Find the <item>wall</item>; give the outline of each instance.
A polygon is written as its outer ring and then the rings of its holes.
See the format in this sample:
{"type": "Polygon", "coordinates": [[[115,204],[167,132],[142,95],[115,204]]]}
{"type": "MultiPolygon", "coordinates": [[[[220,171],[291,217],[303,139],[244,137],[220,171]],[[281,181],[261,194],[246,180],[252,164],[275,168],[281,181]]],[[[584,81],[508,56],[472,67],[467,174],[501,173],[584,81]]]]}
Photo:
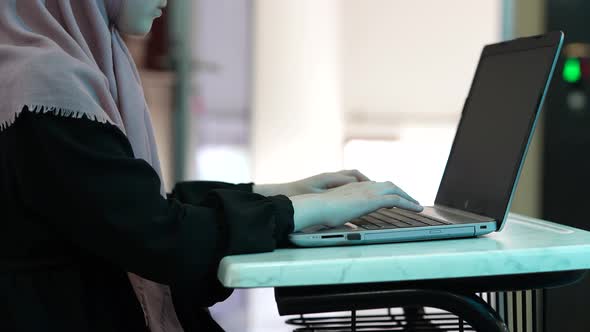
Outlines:
{"type": "MultiPolygon", "coordinates": [[[[543,116],[539,121],[530,145],[526,160],[525,161],[512,205],[511,211],[535,217],[541,217],[542,185],[542,163],[543,153],[542,148],[543,144],[542,140],[543,134],[543,116]]],[[[538,0],[532,0],[528,1],[514,1],[514,19],[513,23],[514,33],[514,37],[518,37],[539,34],[545,32],[545,5],[544,1],[538,0]]]]}
{"type": "Polygon", "coordinates": [[[422,121],[449,115],[455,118],[461,112],[464,100],[468,92],[482,47],[486,43],[496,42],[500,38],[501,20],[501,3],[497,0],[466,1],[462,0],[433,1],[429,0],[401,1],[378,0],[342,0],[342,62],[343,106],[345,113],[363,114],[367,120],[391,117],[398,121],[416,119],[422,121]]]}
{"type": "Polygon", "coordinates": [[[198,144],[193,177],[203,180],[220,180],[230,182],[246,182],[251,180],[251,172],[249,151],[252,80],[252,0],[199,0],[196,5],[198,17],[195,21],[194,61],[198,64],[194,84],[199,96],[193,102],[193,110],[196,114],[195,139],[198,144]]]}
{"type": "Polygon", "coordinates": [[[343,0],[342,5],[342,95],[346,142],[344,155],[346,168],[359,168],[375,181],[393,181],[425,205],[433,204],[441,180],[460,115],[483,45],[500,40],[501,33],[501,0],[476,1],[454,0],[444,2],[423,0],[408,2],[381,0],[343,0]]]}
{"type": "Polygon", "coordinates": [[[271,182],[291,180],[321,172],[340,168],[342,164],[342,118],[341,113],[339,36],[340,32],[340,0],[257,0],[255,4],[254,46],[254,93],[252,126],[253,176],[256,182],[271,182]]]}

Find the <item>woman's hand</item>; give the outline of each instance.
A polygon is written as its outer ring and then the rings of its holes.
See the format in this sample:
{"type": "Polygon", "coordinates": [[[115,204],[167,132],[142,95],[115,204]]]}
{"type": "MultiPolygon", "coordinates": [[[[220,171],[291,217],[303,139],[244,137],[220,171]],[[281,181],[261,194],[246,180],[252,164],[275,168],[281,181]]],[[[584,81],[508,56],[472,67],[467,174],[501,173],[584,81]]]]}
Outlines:
{"type": "Polygon", "coordinates": [[[342,170],[342,171],[331,173],[324,173],[317,175],[308,178],[293,182],[281,184],[257,185],[254,186],[254,192],[267,196],[280,195],[290,196],[289,197],[306,194],[319,193],[351,183],[358,182],[369,181],[369,179],[363,174],[357,170],[342,170]]]}
{"type": "Polygon", "coordinates": [[[342,170],[342,171],[331,173],[324,173],[301,180],[287,184],[290,195],[286,196],[293,196],[314,193],[321,193],[331,189],[346,185],[351,183],[369,181],[369,178],[357,170],[342,170]]]}
{"type": "Polygon", "coordinates": [[[291,197],[295,212],[295,231],[314,225],[321,224],[329,226],[339,226],[351,220],[370,213],[382,208],[391,208],[396,207],[419,212],[423,210],[419,203],[394,184],[390,182],[356,182],[347,184],[331,190],[316,194],[308,194],[291,197]]]}

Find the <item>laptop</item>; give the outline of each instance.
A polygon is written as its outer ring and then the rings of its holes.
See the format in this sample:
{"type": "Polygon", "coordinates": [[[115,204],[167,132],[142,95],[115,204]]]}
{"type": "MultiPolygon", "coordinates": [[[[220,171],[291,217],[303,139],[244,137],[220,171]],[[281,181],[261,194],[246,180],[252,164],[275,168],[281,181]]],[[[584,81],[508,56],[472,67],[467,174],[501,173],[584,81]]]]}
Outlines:
{"type": "Polygon", "coordinates": [[[417,213],[397,208],[379,210],[351,221],[340,227],[316,225],[291,234],[290,239],[295,245],[307,247],[398,242],[473,237],[480,236],[503,229],[527,150],[562,47],[564,36],[562,32],[552,32],[547,34],[513,40],[485,46],[482,53],[461,117],[450,153],[434,204],[417,213]]]}

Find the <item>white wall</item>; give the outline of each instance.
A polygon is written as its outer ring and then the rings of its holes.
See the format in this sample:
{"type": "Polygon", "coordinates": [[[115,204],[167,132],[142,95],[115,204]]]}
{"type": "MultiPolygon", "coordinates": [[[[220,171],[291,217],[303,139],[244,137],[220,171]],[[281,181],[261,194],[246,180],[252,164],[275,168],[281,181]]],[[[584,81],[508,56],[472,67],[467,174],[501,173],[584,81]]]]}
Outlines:
{"type": "Polygon", "coordinates": [[[342,167],[343,139],[362,136],[395,139],[404,124],[429,123],[434,125],[455,126],[483,45],[497,41],[501,34],[501,0],[453,0],[443,1],[427,0],[405,1],[383,0],[256,0],[255,7],[253,145],[254,180],[259,182],[280,181],[342,167]]]}
{"type": "Polygon", "coordinates": [[[196,74],[198,82],[199,93],[206,102],[205,106],[207,111],[213,113],[236,114],[241,117],[247,111],[250,105],[251,65],[251,47],[250,14],[251,0],[199,0],[195,5],[197,14],[194,23],[194,60],[200,65],[196,74]]]}
{"type": "Polygon", "coordinates": [[[256,0],[255,4],[254,99],[252,133],[254,180],[258,182],[273,182],[299,178],[323,171],[339,169],[342,163],[342,136],[340,78],[340,37],[340,0],[256,0]]]}
{"type": "Polygon", "coordinates": [[[392,180],[422,203],[433,204],[441,180],[464,101],[468,93],[482,48],[485,44],[499,41],[501,34],[502,0],[454,0],[440,1],[426,0],[404,1],[378,0],[342,0],[342,33],[341,37],[342,75],[341,87],[343,112],[345,116],[345,168],[359,168],[371,178],[378,181],[392,180]]]}
{"type": "Polygon", "coordinates": [[[201,180],[212,180],[232,182],[251,182],[251,174],[249,147],[252,77],[252,0],[198,0],[195,5],[193,61],[198,64],[194,77],[195,96],[192,103],[195,121],[193,128],[193,139],[197,143],[192,177],[201,180]]]}
{"type": "Polygon", "coordinates": [[[481,50],[484,44],[498,41],[501,34],[501,0],[447,0],[443,1],[427,0],[400,1],[384,0],[342,0],[342,100],[344,111],[357,121],[349,125],[358,125],[363,120],[379,124],[385,122],[390,126],[404,121],[427,122],[449,118],[455,122],[468,92],[481,50]]]}
{"type": "MultiPolygon", "coordinates": [[[[513,201],[511,211],[535,217],[542,217],[542,191],[543,171],[542,167],[543,159],[543,144],[544,118],[542,115],[534,134],[528,151],[513,201]]],[[[539,0],[531,1],[514,1],[514,11],[513,37],[519,37],[533,35],[542,33],[546,31],[545,18],[545,3],[539,0]]]]}

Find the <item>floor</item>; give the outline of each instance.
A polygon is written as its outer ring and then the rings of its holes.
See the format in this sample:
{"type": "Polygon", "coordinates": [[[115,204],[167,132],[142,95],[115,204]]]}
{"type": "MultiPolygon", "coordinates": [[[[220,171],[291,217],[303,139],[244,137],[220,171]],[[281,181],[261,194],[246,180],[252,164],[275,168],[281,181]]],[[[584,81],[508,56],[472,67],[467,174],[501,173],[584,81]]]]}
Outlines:
{"type": "Polygon", "coordinates": [[[294,330],[284,323],[289,316],[283,317],[279,316],[274,298],[274,290],[271,288],[263,288],[265,289],[236,290],[228,300],[211,308],[212,315],[219,324],[228,332],[283,332],[292,331],[294,330]]]}

